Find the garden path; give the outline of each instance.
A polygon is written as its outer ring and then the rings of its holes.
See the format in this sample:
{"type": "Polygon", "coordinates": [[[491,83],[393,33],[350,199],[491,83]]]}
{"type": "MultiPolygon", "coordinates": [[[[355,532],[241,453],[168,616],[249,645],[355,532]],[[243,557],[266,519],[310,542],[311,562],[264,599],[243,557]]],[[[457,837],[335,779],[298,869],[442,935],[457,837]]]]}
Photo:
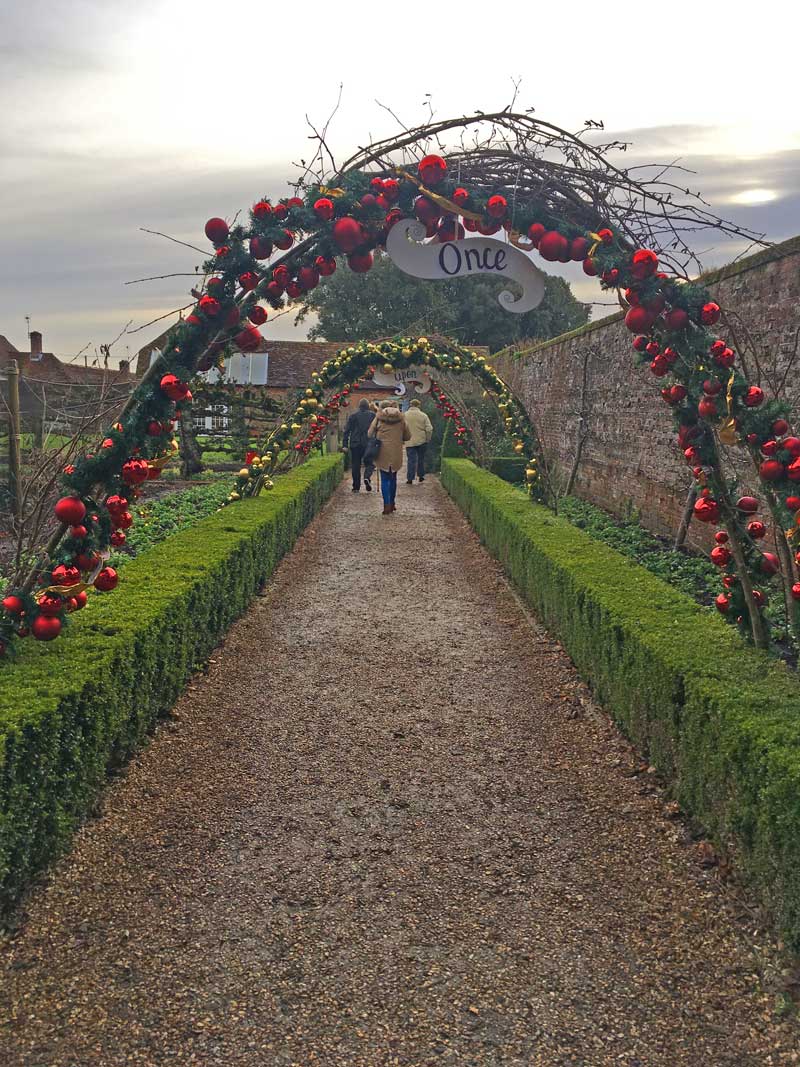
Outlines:
{"type": "Polygon", "coordinates": [[[72,852],[27,902],[18,934],[0,950],[0,1061],[8,1067],[115,1067],[123,1065],[302,1067],[617,1065],[648,1067],[750,1067],[798,1062],[791,1025],[771,1014],[776,1000],[764,989],[776,956],[749,929],[749,914],[669,811],[654,779],[588,697],[564,652],[526,614],[435,478],[401,492],[397,515],[383,518],[376,498],[342,489],[304,536],[250,612],[235,626],[148,747],[106,792],[100,816],[81,831],[72,852]]]}

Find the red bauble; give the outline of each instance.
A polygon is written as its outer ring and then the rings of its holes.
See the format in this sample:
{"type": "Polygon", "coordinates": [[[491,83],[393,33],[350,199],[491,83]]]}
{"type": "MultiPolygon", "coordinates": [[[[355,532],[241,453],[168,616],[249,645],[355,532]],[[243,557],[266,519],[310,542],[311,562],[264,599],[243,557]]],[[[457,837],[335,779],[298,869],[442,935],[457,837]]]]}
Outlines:
{"type": "Polygon", "coordinates": [[[688,325],[690,320],[686,311],[681,308],[672,308],[665,317],[665,324],[667,329],[671,332],[676,332],[685,329],[688,325]]]}
{"type": "Polygon", "coordinates": [[[8,614],[15,615],[22,615],[24,608],[24,603],[22,599],[15,595],[7,595],[2,601],[2,607],[8,614]]]}
{"type": "Polygon", "coordinates": [[[709,350],[714,357],[720,354],[725,350],[727,346],[724,340],[717,338],[710,346],[709,350]]]}
{"type": "Polygon", "coordinates": [[[469,193],[464,187],[457,187],[452,194],[452,201],[462,208],[469,200],[469,193]]]}
{"type": "Polygon", "coordinates": [[[715,605],[718,611],[724,614],[728,612],[730,605],[728,597],[725,594],[721,593],[715,598],[715,605]]]}
{"type": "Polygon", "coordinates": [[[259,347],[262,340],[262,336],[256,327],[252,326],[246,328],[236,335],[234,339],[236,345],[241,352],[255,352],[259,347]]]}
{"type": "Polygon", "coordinates": [[[321,276],[330,276],[336,271],[336,259],[322,256],[318,256],[315,260],[315,266],[321,276]]]}
{"type": "Polygon", "coordinates": [[[63,586],[71,586],[80,582],[81,578],[79,569],[75,566],[69,566],[64,564],[60,564],[53,569],[51,573],[51,580],[54,585],[63,586]]]}
{"type": "Polygon", "coordinates": [[[258,285],[259,277],[255,272],[246,272],[238,277],[239,283],[244,291],[247,292],[253,290],[258,285]]]}
{"type": "Polygon", "coordinates": [[[373,264],[373,257],[371,252],[355,253],[348,256],[348,264],[351,270],[357,273],[365,273],[370,270],[373,264]]]}
{"type": "Polygon", "coordinates": [[[793,511],[800,510],[800,496],[791,495],[786,498],[785,503],[788,508],[793,511]]]}
{"type": "Polygon", "coordinates": [[[265,295],[273,303],[278,302],[285,291],[285,287],[274,280],[267,283],[265,295]]]}
{"type": "Polygon", "coordinates": [[[286,288],[286,293],[290,298],[295,299],[299,297],[303,294],[304,290],[301,284],[296,279],[291,281],[290,281],[286,288]]]}
{"type": "Polygon", "coordinates": [[[180,380],[173,374],[165,374],[160,381],[160,387],[170,400],[177,403],[183,401],[187,396],[189,392],[188,385],[180,380]]]}
{"type": "Polygon", "coordinates": [[[199,326],[203,324],[203,320],[197,315],[191,312],[185,319],[185,323],[195,326],[199,326]]]}
{"type": "Polygon", "coordinates": [[[675,363],[678,357],[678,353],[674,351],[671,347],[668,346],[664,348],[663,353],[662,353],[664,357],[671,365],[675,363]]]}
{"type": "Polygon", "coordinates": [[[726,546],[718,545],[711,551],[710,556],[711,560],[716,566],[721,567],[727,566],[731,558],[731,552],[726,546]]]}
{"type": "Polygon", "coordinates": [[[613,232],[607,228],[603,228],[598,231],[597,235],[604,244],[610,244],[613,240],[613,232]]]}
{"type": "Polygon", "coordinates": [[[501,228],[501,223],[494,221],[488,221],[486,222],[482,221],[477,223],[477,232],[486,236],[490,236],[498,232],[501,228]]]}
{"type": "Polygon", "coordinates": [[[547,261],[555,262],[560,260],[563,255],[569,258],[570,244],[566,237],[556,231],[548,231],[541,238],[539,242],[538,249],[541,256],[547,261]]]}
{"type": "Polygon", "coordinates": [[[414,213],[417,218],[427,226],[437,222],[441,214],[440,208],[428,198],[424,196],[418,196],[414,202],[414,213]]]}
{"type": "Polygon", "coordinates": [[[586,257],[590,247],[590,243],[586,238],[580,237],[576,237],[570,243],[570,260],[576,262],[582,262],[586,257]]]}
{"type": "Polygon", "coordinates": [[[273,271],[272,277],[275,282],[285,288],[290,279],[290,274],[288,268],[283,264],[279,264],[273,271]]]}
{"type": "Polygon", "coordinates": [[[656,316],[648,310],[640,306],[636,306],[629,309],[625,317],[625,324],[630,331],[638,334],[649,332],[652,326],[656,316]]]}
{"type": "Polygon", "coordinates": [[[720,367],[728,368],[732,366],[735,360],[735,354],[733,350],[727,347],[725,347],[722,352],[714,355],[714,360],[720,367]]]}
{"type": "Polygon", "coordinates": [[[38,603],[38,608],[42,615],[52,617],[57,615],[63,610],[64,602],[62,598],[58,595],[46,593],[39,598],[38,603]]]}
{"type": "Polygon", "coordinates": [[[631,272],[632,276],[637,280],[644,280],[657,271],[658,263],[658,258],[655,252],[647,249],[640,249],[635,252],[632,259],[631,272]]]}
{"type": "Polygon", "coordinates": [[[59,636],[62,628],[62,624],[60,619],[52,616],[41,615],[36,617],[31,625],[30,632],[36,640],[45,641],[53,640],[59,636]]]}
{"type": "Polygon", "coordinates": [[[488,199],[486,209],[489,216],[495,219],[502,219],[507,215],[508,204],[506,198],[499,194],[495,194],[488,199]]]}
{"type": "Polygon", "coordinates": [[[591,258],[587,258],[583,261],[582,268],[584,273],[588,276],[593,277],[597,275],[597,269],[594,262],[591,258]]]}
{"type": "Polygon", "coordinates": [[[256,218],[263,218],[271,214],[273,209],[270,203],[265,200],[261,200],[254,205],[252,210],[253,214],[256,218]]]}
{"type": "Polygon", "coordinates": [[[800,481],[800,457],[799,457],[792,460],[787,469],[787,475],[790,481],[800,481]]]}
{"type": "Polygon", "coordinates": [[[754,539],[762,539],[766,534],[766,528],[765,524],[758,520],[754,520],[747,524],[747,528],[748,534],[754,539]]]}
{"type": "Polygon", "coordinates": [[[319,283],[320,275],[317,269],[312,266],[304,266],[299,269],[297,277],[298,281],[305,291],[313,290],[319,283]]]}
{"type": "Polygon", "coordinates": [[[391,203],[394,203],[399,198],[400,192],[399,184],[396,179],[390,178],[383,181],[382,195],[391,203]]]}
{"type": "Polygon", "coordinates": [[[444,243],[462,239],[465,235],[464,227],[453,218],[448,217],[441,220],[437,228],[436,235],[439,242],[444,243]]]}
{"type": "Polygon", "coordinates": [[[756,497],[746,495],[739,498],[736,505],[737,509],[746,514],[752,514],[757,512],[759,508],[759,501],[756,497]]]}
{"type": "Polygon", "coordinates": [[[706,379],[703,383],[702,389],[707,396],[715,396],[719,394],[723,387],[723,383],[715,379],[706,379]]]}
{"type": "Polygon", "coordinates": [[[125,544],[126,536],[124,532],[120,531],[115,531],[111,534],[110,541],[111,545],[115,547],[120,547],[125,544]]]}
{"type": "Polygon", "coordinates": [[[291,208],[303,208],[304,204],[302,199],[298,197],[291,197],[287,202],[287,206],[291,208]]]}
{"type": "Polygon", "coordinates": [[[126,485],[135,486],[142,483],[147,480],[149,467],[147,461],[142,459],[131,459],[122,465],[121,476],[126,485]]]}
{"type": "Polygon", "coordinates": [[[766,599],[764,595],[760,590],[754,589],[753,592],[753,600],[757,606],[762,607],[766,603],[766,599]]]}
{"type": "Polygon", "coordinates": [[[335,211],[335,206],[332,200],[326,197],[322,197],[314,203],[314,211],[317,216],[324,221],[329,221],[333,218],[335,211]]]}
{"type": "Polygon", "coordinates": [[[794,583],[791,588],[791,595],[794,600],[800,600],[800,583],[794,583]]]}
{"type": "Polygon", "coordinates": [[[785,438],[781,443],[782,448],[789,452],[792,457],[800,457],[800,438],[792,436],[785,438]]]}
{"type": "Polygon", "coordinates": [[[542,224],[537,222],[532,224],[528,229],[528,237],[536,246],[547,231],[546,227],[542,224]]]}
{"type": "Polygon", "coordinates": [[[100,591],[104,592],[113,590],[118,583],[118,575],[114,568],[106,566],[102,569],[96,578],[93,584],[100,591]]]}
{"type": "Polygon", "coordinates": [[[220,310],[220,302],[212,296],[206,295],[200,298],[199,305],[198,305],[200,309],[206,316],[213,317],[217,316],[220,310]]]}
{"type": "Polygon", "coordinates": [[[288,206],[282,202],[274,206],[273,211],[277,219],[282,220],[287,218],[289,211],[288,206]]]}
{"type": "Polygon", "coordinates": [[[720,306],[714,302],[708,302],[702,307],[700,315],[700,321],[705,325],[713,325],[720,319],[720,306]]]}
{"type": "Polygon", "coordinates": [[[778,558],[775,554],[768,552],[764,552],[761,557],[760,568],[764,575],[771,576],[779,572],[780,568],[780,562],[778,558]]]}
{"type": "Polygon", "coordinates": [[[106,499],[105,504],[108,511],[112,514],[125,512],[130,504],[127,499],[118,495],[111,495],[106,499]]]}
{"type": "Polygon", "coordinates": [[[650,371],[657,377],[663,377],[669,372],[669,364],[661,355],[657,355],[650,364],[650,371]]]}
{"type": "Polygon", "coordinates": [[[729,536],[727,532],[723,530],[715,532],[715,541],[719,544],[726,544],[729,540],[729,536]]]}
{"type": "Polygon", "coordinates": [[[761,463],[759,469],[760,477],[766,481],[776,481],[782,478],[785,473],[784,465],[778,461],[773,459],[768,459],[761,463]]]}
{"type": "Polygon", "coordinates": [[[117,528],[125,530],[129,529],[133,523],[133,516],[129,511],[125,511],[117,514],[112,520],[117,528]]]}
{"type": "Polygon", "coordinates": [[[731,589],[735,588],[737,579],[734,575],[724,575],[722,581],[723,586],[727,589],[731,589]]]}
{"type": "Polygon", "coordinates": [[[419,177],[424,184],[430,186],[434,186],[440,183],[445,176],[447,169],[446,161],[440,156],[432,154],[424,157],[420,162],[418,168],[419,177]]]}
{"type": "Polygon", "coordinates": [[[205,226],[205,236],[215,245],[223,245],[229,235],[229,229],[228,225],[223,219],[214,217],[208,220],[205,226]]]}
{"type": "Polygon", "coordinates": [[[705,397],[698,403],[698,412],[701,417],[705,419],[715,418],[718,414],[716,404],[712,398],[705,397]]]}
{"type": "Polygon", "coordinates": [[[289,229],[284,229],[280,235],[274,239],[274,243],[277,248],[284,251],[292,247],[294,240],[294,235],[289,229]]]}
{"type": "Polygon", "coordinates": [[[757,407],[763,402],[764,398],[763,390],[757,386],[751,386],[743,398],[744,404],[749,407],[757,407]]]}
{"type": "Polygon", "coordinates": [[[256,259],[266,259],[270,257],[273,249],[271,242],[267,239],[259,236],[255,236],[250,239],[249,246],[250,255],[256,259]]]}
{"type": "Polygon", "coordinates": [[[160,436],[165,432],[162,425],[159,421],[152,420],[147,424],[146,431],[149,436],[160,436]]]}
{"type": "Polygon", "coordinates": [[[351,253],[364,242],[365,236],[361,224],[351,216],[344,216],[335,222],[332,229],[332,238],[339,249],[345,253],[351,253]]]}
{"type": "Polygon", "coordinates": [[[707,497],[702,497],[694,503],[694,514],[695,518],[702,522],[707,523],[716,522],[719,517],[719,504],[714,500],[707,497]]]}
{"type": "Polygon", "coordinates": [[[658,356],[661,352],[660,345],[655,341],[648,341],[645,349],[646,353],[652,357],[658,356]]]}
{"type": "Polygon", "coordinates": [[[56,517],[63,524],[72,526],[82,522],[86,514],[86,508],[81,499],[75,496],[68,496],[58,500],[54,509],[56,517]]]}
{"type": "Polygon", "coordinates": [[[765,455],[769,457],[776,455],[780,447],[776,441],[772,440],[767,440],[761,446],[761,452],[765,455]]]}
{"type": "Polygon", "coordinates": [[[248,319],[255,325],[258,326],[267,321],[268,315],[267,311],[261,305],[255,305],[248,310],[247,315],[248,319]]]}
{"type": "Polygon", "coordinates": [[[632,343],[635,350],[639,352],[645,352],[649,344],[648,338],[644,335],[639,335],[634,338],[632,343]]]}
{"type": "Polygon", "coordinates": [[[772,425],[772,431],[776,436],[780,437],[787,433],[789,426],[788,422],[783,419],[777,419],[772,425]]]}

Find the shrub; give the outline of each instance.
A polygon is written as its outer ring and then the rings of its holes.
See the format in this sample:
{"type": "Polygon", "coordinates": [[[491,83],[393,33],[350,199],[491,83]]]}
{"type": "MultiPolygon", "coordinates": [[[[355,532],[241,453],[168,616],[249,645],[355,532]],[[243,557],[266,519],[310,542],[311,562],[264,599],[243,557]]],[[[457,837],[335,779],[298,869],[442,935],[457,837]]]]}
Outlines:
{"type": "Polygon", "coordinates": [[[24,642],[17,661],[4,665],[0,674],[0,909],[8,910],[32,876],[65,847],[74,828],[90,809],[110,767],[125,761],[143,742],[159,717],[171,707],[188,677],[235,620],[342,478],[341,457],[333,456],[312,460],[279,479],[271,492],[209,516],[128,562],[118,591],[110,595],[96,594],[53,646],[24,642]]]}
{"type": "Polygon", "coordinates": [[[524,457],[514,456],[495,456],[489,460],[487,470],[509,483],[520,483],[525,481],[525,471],[527,462],[524,457]]]}
{"type": "Polygon", "coordinates": [[[760,894],[792,948],[800,950],[800,684],[767,655],[748,648],[723,621],[691,599],[543,507],[532,504],[522,493],[464,459],[443,462],[442,482],[546,626],[560,638],[584,678],[634,742],[672,783],[676,798],[735,859],[743,873],[760,894]]]}

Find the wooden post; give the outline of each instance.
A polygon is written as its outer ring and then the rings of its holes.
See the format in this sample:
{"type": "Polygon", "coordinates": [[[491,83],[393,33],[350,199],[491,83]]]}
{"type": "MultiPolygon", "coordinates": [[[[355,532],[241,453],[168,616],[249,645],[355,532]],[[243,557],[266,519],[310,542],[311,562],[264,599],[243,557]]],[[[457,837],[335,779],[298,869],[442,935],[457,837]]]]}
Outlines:
{"type": "Polygon", "coordinates": [[[8,388],[9,432],[9,477],[13,511],[18,525],[22,518],[21,511],[22,497],[21,486],[20,429],[19,384],[19,369],[15,359],[11,359],[7,368],[8,388]]]}

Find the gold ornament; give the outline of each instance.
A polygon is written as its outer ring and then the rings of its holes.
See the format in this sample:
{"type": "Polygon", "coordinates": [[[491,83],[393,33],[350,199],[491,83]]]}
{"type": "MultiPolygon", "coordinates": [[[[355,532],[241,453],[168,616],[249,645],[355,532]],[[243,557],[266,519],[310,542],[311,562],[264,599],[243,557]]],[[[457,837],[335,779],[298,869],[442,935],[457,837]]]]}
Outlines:
{"type": "Polygon", "coordinates": [[[240,470],[237,477],[248,479],[250,476],[250,470],[245,467],[240,470]]]}

